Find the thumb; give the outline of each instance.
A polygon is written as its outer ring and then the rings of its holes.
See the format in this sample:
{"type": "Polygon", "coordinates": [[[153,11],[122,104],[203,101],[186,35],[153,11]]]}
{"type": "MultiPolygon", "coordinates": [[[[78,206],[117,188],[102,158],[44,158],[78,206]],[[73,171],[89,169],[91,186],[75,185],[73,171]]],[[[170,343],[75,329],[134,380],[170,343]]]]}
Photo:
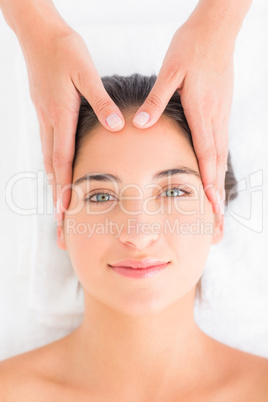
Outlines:
{"type": "Polygon", "coordinates": [[[175,91],[181,88],[183,81],[184,77],[182,72],[174,72],[168,74],[166,68],[162,67],[156,80],[154,85],[142,106],[139,108],[132,121],[134,125],[139,128],[148,128],[155,124],[158,121],[175,91]]]}
{"type": "Polygon", "coordinates": [[[85,97],[94,111],[99,121],[107,130],[112,131],[119,131],[124,127],[125,123],[124,117],[118,107],[113,101],[105,89],[102,81],[96,70],[95,70],[94,74],[86,74],[82,74],[82,78],[79,79],[78,82],[74,82],[75,86],[80,93],[85,97]]]}

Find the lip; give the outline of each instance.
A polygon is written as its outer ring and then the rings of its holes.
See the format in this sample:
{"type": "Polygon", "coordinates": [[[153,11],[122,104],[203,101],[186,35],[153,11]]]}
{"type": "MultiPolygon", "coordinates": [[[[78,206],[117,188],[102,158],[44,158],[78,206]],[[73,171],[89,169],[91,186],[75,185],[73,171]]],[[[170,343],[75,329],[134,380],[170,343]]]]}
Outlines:
{"type": "Polygon", "coordinates": [[[165,265],[169,263],[169,261],[153,258],[151,257],[147,258],[149,257],[142,259],[127,259],[118,261],[111,265],[109,264],[112,268],[119,267],[129,268],[136,269],[146,269],[150,267],[165,265]]]}
{"type": "Polygon", "coordinates": [[[169,262],[165,263],[161,263],[160,265],[155,265],[149,266],[146,268],[137,268],[121,266],[110,266],[114,272],[126,277],[138,279],[145,278],[149,278],[155,275],[161,271],[165,270],[165,269],[169,264],[169,262]]]}

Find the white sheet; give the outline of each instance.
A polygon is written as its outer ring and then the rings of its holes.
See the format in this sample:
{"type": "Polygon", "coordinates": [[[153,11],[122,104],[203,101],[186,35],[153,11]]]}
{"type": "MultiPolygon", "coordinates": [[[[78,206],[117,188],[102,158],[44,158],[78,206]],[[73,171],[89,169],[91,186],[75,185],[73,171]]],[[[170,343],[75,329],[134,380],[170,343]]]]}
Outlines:
{"type": "MultiPolygon", "coordinates": [[[[203,295],[206,302],[202,305],[196,303],[195,314],[198,325],[207,333],[222,342],[246,351],[268,357],[268,324],[267,309],[268,305],[267,240],[267,171],[268,165],[266,152],[268,148],[267,123],[268,88],[267,81],[268,61],[264,56],[267,52],[268,29],[267,24],[268,7],[264,1],[254,2],[244,22],[237,40],[235,58],[235,85],[230,125],[229,147],[236,176],[239,181],[239,197],[232,202],[225,216],[225,237],[219,245],[212,246],[203,277],[203,295]]],[[[30,350],[59,338],[70,332],[81,322],[83,315],[83,293],[74,274],[67,252],[59,249],[56,244],[56,228],[52,214],[52,195],[48,188],[46,214],[27,216],[17,216],[8,208],[7,203],[1,200],[1,236],[2,266],[0,274],[0,359],[30,350]]],[[[133,1],[118,1],[89,4],[81,0],[77,2],[59,0],[54,3],[68,23],[81,34],[87,45],[100,75],[120,74],[125,75],[137,72],[144,74],[158,74],[164,55],[175,31],[187,18],[198,1],[145,1],[142,6],[133,1]]],[[[47,188],[44,171],[37,117],[29,95],[26,67],[17,39],[2,18],[0,22],[1,82],[1,118],[0,123],[1,137],[1,183],[3,196],[7,184],[13,175],[23,171],[31,172],[33,178],[24,180],[14,186],[14,197],[17,204],[28,209],[35,206],[37,194],[36,178],[38,172],[41,186],[47,188]]]]}

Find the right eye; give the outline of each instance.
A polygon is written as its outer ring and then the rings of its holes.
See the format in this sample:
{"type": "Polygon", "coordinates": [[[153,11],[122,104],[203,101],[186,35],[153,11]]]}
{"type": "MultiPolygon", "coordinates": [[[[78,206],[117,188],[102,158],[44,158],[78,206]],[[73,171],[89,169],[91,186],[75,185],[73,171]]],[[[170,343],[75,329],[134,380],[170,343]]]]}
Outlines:
{"type": "Polygon", "coordinates": [[[105,199],[105,195],[106,197],[108,196],[112,196],[113,198],[113,195],[109,193],[105,192],[96,192],[92,194],[89,197],[85,198],[85,201],[97,203],[101,203],[110,201],[114,201],[113,200],[105,199]],[[100,194],[102,196],[98,198],[100,199],[98,199],[94,201],[92,201],[92,198],[95,196],[97,196],[97,199],[100,194]]]}

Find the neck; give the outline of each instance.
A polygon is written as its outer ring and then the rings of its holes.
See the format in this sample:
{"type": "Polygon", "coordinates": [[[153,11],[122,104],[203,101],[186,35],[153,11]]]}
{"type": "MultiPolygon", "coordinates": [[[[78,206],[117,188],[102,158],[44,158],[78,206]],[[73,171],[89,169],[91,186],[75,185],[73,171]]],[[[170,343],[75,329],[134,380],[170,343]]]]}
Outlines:
{"type": "Polygon", "coordinates": [[[108,307],[85,292],[85,310],[84,321],[78,329],[72,333],[72,367],[79,367],[79,379],[84,382],[90,378],[96,385],[101,380],[107,389],[114,390],[131,389],[139,390],[147,395],[150,389],[154,392],[156,386],[167,389],[173,381],[177,384],[181,381],[182,385],[192,384],[202,371],[199,366],[204,363],[205,349],[205,336],[194,321],[194,289],[174,304],[162,311],[153,315],[141,316],[128,316],[108,307]]]}

